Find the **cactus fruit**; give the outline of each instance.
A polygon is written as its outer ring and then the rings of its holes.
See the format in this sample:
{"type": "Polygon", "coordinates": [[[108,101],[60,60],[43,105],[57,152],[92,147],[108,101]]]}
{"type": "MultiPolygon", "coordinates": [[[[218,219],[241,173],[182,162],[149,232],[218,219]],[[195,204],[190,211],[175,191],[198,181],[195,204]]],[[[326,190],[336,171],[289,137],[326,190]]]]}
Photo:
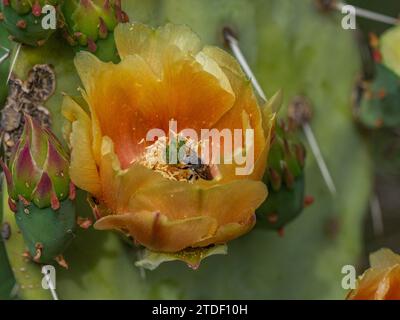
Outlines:
{"type": "Polygon", "coordinates": [[[61,2],[58,0],[0,0],[0,21],[3,21],[3,24],[10,34],[12,40],[35,47],[43,45],[50,36],[54,33],[55,29],[50,28],[46,29],[42,27],[42,20],[46,14],[42,13],[42,8],[46,5],[56,6],[61,2]]]}
{"type": "Polygon", "coordinates": [[[35,262],[47,263],[55,259],[64,265],[64,260],[60,258],[62,253],[74,237],[74,231],[76,223],[76,219],[73,201],[75,197],[75,188],[70,181],[68,170],[69,163],[68,156],[55,136],[47,129],[42,128],[38,122],[29,116],[25,116],[24,130],[20,141],[9,163],[9,168],[4,164],[2,164],[7,180],[10,207],[15,213],[16,222],[22,233],[30,255],[35,262]]]}
{"type": "Polygon", "coordinates": [[[359,110],[359,120],[366,126],[372,128],[380,128],[384,127],[389,128],[394,128],[400,126],[400,110],[399,106],[400,96],[400,77],[386,66],[382,64],[377,64],[376,67],[375,79],[371,82],[362,82],[363,94],[359,110]]]}
{"type": "Polygon", "coordinates": [[[274,230],[283,231],[283,227],[286,225],[301,213],[304,207],[304,188],[305,184],[304,173],[305,149],[301,142],[296,138],[293,127],[288,121],[280,120],[277,125],[271,146],[268,162],[268,167],[263,179],[268,187],[269,195],[267,199],[257,211],[257,227],[260,227],[274,230]]]}
{"type": "Polygon", "coordinates": [[[129,22],[127,14],[121,9],[121,0],[70,0],[63,3],[61,7],[62,15],[63,35],[72,46],[77,46],[81,49],[86,49],[95,54],[101,59],[107,61],[115,61],[118,57],[114,42],[113,31],[119,22],[129,22]]]}

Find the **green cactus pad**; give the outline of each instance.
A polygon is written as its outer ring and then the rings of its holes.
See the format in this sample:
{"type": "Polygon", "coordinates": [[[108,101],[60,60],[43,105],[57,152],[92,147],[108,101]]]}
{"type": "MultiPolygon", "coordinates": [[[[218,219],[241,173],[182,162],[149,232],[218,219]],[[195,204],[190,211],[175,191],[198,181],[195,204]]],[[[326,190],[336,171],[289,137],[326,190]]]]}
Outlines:
{"type": "Polygon", "coordinates": [[[59,210],[53,210],[52,208],[40,209],[33,205],[25,206],[22,201],[18,202],[15,216],[17,224],[21,231],[28,249],[29,253],[35,262],[44,263],[53,263],[55,258],[61,255],[75,237],[76,218],[74,202],[68,199],[61,202],[59,210]],[[40,254],[37,253],[40,249],[40,254]]]}
{"type": "Polygon", "coordinates": [[[63,32],[64,36],[70,45],[74,46],[78,50],[88,50],[94,53],[101,59],[105,61],[118,61],[118,55],[114,41],[113,31],[119,22],[127,21],[127,16],[122,10],[118,1],[112,0],[70,0],[63,3],[61,7],[62,15],[63,32]]]}
{"type": "MultiPolygon", "coordinates": [[[[31,1],[1,0],[0,3],[1,19],[4,26],[10,34],[12,40],[28,45],[36,47],[44,44],[50,36],[54,33],[55,29],[44,29],[42,26],[42,20],[45,16],[44,14],[33,11],[31,1]]],[[[40,4],[38,8],[42,8],[45,4],[57,5],[59,1],[57,0],[40,0],[35,4],[40,4]]]]}
{"type": "Polygon", "coordinates": [[[360,121],[366,126],[372,128],[380,128],[384,127],[389,128],[394,128],[400,126],[400,78],[398,75],[383,64],[376,64],[376,76],[372,83],[365,83],[365,91],[360,105],[359,116],[360,121]]]}

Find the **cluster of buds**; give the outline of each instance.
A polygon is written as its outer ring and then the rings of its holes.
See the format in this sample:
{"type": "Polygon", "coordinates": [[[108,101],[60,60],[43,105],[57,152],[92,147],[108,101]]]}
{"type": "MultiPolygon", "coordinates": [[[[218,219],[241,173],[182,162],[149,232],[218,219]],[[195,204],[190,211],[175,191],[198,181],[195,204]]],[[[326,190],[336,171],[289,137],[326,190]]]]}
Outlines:
{"type": "Polygon", "coordinates": [[[304,146],[296,137],[295,132],[295,127],[289,122],[280,119],[275,128],[275,132],[271,142],[271,147],[268,162],[268,167],[263,179],[269,190],[269,195],[267,199],[257,210],[257,226],[264,228],[278,231],[282,234],[283,228],[303,211],[304,207],[312,203],[312,198],[304,196],[305,183],[304,182],[304,168],[306,153],[304,146]]]}
{"type": "Polygon", "coordinates": [[[70,0],[64,2],[61,6],[61,24],[63,28],[63,34],[70,45],[85,49],[87,48],[90,52],[98,54],[98,51],[109,51],[115,48],[113,32],[118,23],[122,23],[130,21],[127,15],[122,9],[121,4],[121,0],[70,0]]]}
{"type": "Polygon", "coordinates": [[[47,29],[42,27],[42,19],[46,16],[42,12],[42,8],[47,5],[51,5],[55,8],[60,4],[60,0],[0,0],[0,21],[2,21],[4,26],[10,34],[10,38],[15,41],[28,45],[36,47],[44,44],[50,36],[54,33],[55,29],[49,28],[47,29]]]}
{"type": "Polygon", "coordinates": [[[7,180],[10,209],[15,212],[16,220],[29,250],[29,254],[35,262],[46,263],[54,259],[63,262],[62,253],[74,237],[74,232],[76,224],[76,218],[74,206],[75,188],[69,177],[69,159],[61,144],[49,130],[41,127],[37,121],[26,115],[23,133],[8,166],[2,163],[3,169],[7,180]]]}

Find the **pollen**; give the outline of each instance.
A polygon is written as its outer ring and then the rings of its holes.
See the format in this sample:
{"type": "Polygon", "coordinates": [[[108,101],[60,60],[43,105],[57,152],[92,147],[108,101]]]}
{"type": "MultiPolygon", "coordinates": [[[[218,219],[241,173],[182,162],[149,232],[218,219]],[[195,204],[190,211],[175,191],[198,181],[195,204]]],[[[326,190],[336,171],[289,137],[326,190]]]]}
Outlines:
{"type": "Polygon", "coordinates": [[[146,148],[143,156],[139,163],[144,166],[159,173],[164,177],[170,180],[191,183],[193,183],[201,177],[198,173],[199,162],[201,167],[209,167],[206,165],[201,165],[201,160],[198,155],[199,146],[200,144],[188,138],[177,136],[172,140],[171,140],[166,137],[161,137],[154,143],[146,148]]]}

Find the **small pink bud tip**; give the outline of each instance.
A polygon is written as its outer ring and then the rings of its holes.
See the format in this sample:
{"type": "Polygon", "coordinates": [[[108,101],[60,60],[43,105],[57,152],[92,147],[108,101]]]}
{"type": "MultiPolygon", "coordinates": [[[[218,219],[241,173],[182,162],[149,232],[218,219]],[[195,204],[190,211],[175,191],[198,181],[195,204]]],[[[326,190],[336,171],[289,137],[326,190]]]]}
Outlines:
{"type": "Polygon", "coordinates": [[[275,213],[271,213],[273,214],[268,214],[267,219],[269,223],[274,224],[278,221],[278,215],[275,213]]]}
{"type": "Polygon", "coordinates": [[[99,27],[99,34],[100,38],[104,39],[107,38],[108,34],[108,30],[106,25],[103,19],[100,16],[99,22],[100,20],[99,27]]]}
{"type": "Polygon", "coordinates": [[[278,235],[281,237],[284,237],[284,228],[280,228],[278,231],[278,235]]]}
{"type": "Polygon", "coordinates": [[[313,196],[306,196],[304,199],[304,207],[308,207],[312,205],[313,204],[315,200],[313,196]]]}
{"type": "Polygon", "coordinates": [[[27,22],[25,20],[21,19],[17,21],[16,26],[20,29],[26,29],[27,25],[27,22]]]}
{"type": "Polygon", "coordinates": [[[373,60],[377,63],[381,63],[383,59],[381,52],[378,50],[373,50],[373,60]]]}
{"type": "Polygon", "coordinates": [[[29,201],[21,195],[18,196],[18,197],[21,202],[22,202],[25,207],[28,207],[30,205],[30,201],[29,201]]]}
{"type": "Polygon", "coordinates": [[[93,39],[89,38],[87,40],[88,44],[88,48],[90,52],[95,53],[97,50],[97,46],[95,42],[94,43],[93,39]]]}
{"type": "Polygon", "coordinates": [[[6,164],[4,163],[2,159],[0,159],[0,166],[1,166],[6,178],[6,181],[8,186],[8,190],[12,191],[12,184],[13,186],[12,180],[12,176],[10,171],[6,164]]]}
{"type": "Polygon", "coordinates": [[[200,265],[200,263],[196,263],[198,264],[187,264],[189,268],[195,271],[199,269],[200,265]]]}
{"type": "Polygon", "coordinates": [[[69,194],[69,199],[71,200],[75,200],[76,196],[76,189],[75,185],[71,182],[70,181],[69,194]]]}
{"type": "Polygon", "coordinates": [[[105,0],[103,5],[104,9],[109,10],[111,7],[110,0],[105,0]]]}
{"type": "Polygon", "coordinates": [[[278,172],[272,168],[270,168],[269,171],[270,180],[272,185],[273,189],[277,191],[278,190],[282,187],[281,186],[282,181],[280,176],[278,172]]]}
{"type": "Polygon", "coordinates": [[[96,206],[92,208],[92,211],[94,216],[96,220],[98,220],[102,217],[101,216],[100,212],[97,206],[96,206]]]}
{"type": "Polygon", "coordinates": [[[38,262],[39,262],[40,259],[42,255],[43,245],[41,243],[37,243],[35,246],[36,250],[36,253],[34,257],[33,256],[33,261],[38,262]]]}
{"type": "Polygon", "coordinates": [[[80,1],[82,6],[83,6],[87,9],[91,7],[92,5],[92,4],[91,0],[82,0],[80,1]]]}
{"type": "Polygon", "coordinates": [[[294,185],[295,179],[293,175],[285,165],[284,170],[284,178],[286,185],[289,189],[292,189],[294,185]]]}
{"type": "Polygon", "coordinates": [[[299,144],[296,144],[295,146],[295,150],[296,158],[302,167],[304,167],[305,163],[305,151],[303,147],[299,144]]]}
{"type": "Polygon", "coordinates": [[[37,17],[41,16],[42,12],[42,9],[39,3],[39,1],[37,1],[33,4],[32,9],[32,14],[37,17]]]}
{"type": "Polygon", "coordinates": [[[8,200],[8,204],[10,208],[10,210],[14,212],[15,214],[17,211],[17,206],[15,202],[10,198],[12,197],[9,197],[8,200]]]}
{"type": "Polygon", "coordinates": [[[78,224],[80,228],[85,229],[85,230],[91,227],[93,223],[91,219],[87,218],[78,217],[77,220],[77,224],[78,224]]]}
{"type": "Polygon", "coordinates": [[[69,267],[68,264],[62,255],[60,255],[55,258],[55,259],[58,264],[62,267],[66,269],[70,268],[69,267]]]}
{"type": "Polygon", "coordinates": [[[53,192],[51,192],[50,199],[51,204],[51,208],[55,211],[59,209],[60,207],[60,203],[58,199],[56,194],[53,192]]]}
{"type": "Polygon", "coordinates": [[[26,258],[27,259],[32,259],[31,255],[30,255],[29,251],[25,251],[22,253],[22,257],[26,258]]]}

